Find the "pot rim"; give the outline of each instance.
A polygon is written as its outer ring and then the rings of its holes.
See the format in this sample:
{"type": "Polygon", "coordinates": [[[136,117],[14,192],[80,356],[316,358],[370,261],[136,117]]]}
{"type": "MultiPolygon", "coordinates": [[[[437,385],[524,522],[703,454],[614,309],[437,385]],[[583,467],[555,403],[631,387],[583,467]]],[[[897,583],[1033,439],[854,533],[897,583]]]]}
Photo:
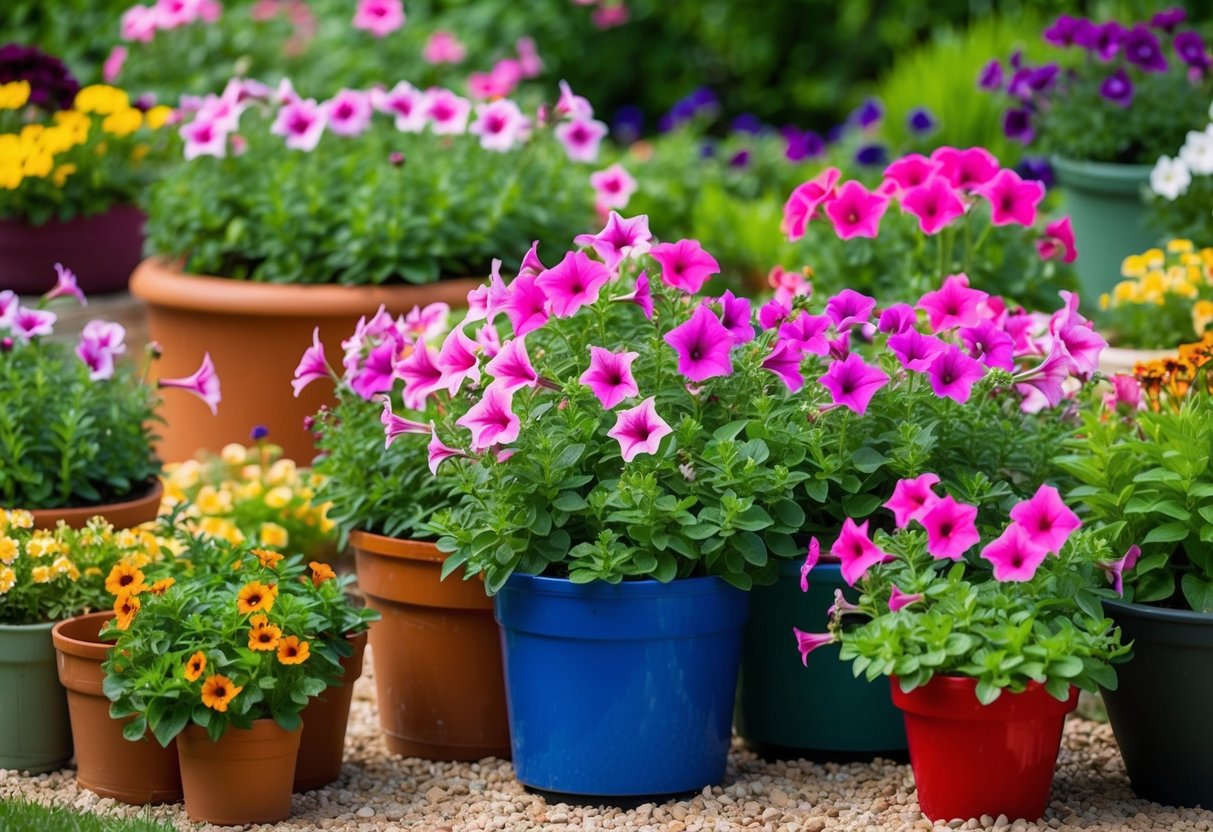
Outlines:
{"type": "Polygon", "coordinates": [[[668,582],[647,579],[636,581],[622,581],[616,585],[598,580],[588,583],[575,583],[567,578],[526,574],[515,572],[508,578],[501,591],[513,590],[558,597],[574,597],[590,595],[624,595],[631,597],[705,595],[719,595],[722,589],[736,589],[718,576],[707,576],[687,578],[677,578],[668,582]]]}
{"type": "Polygon", "coordinates": [[[1196,625],[1213,626],[1213,613],[1207,613],[1189,610],[1179,610],[1157,607],[1151,605],[1111,600],[1104,600],[1104,607],[1115,609],[1149,620],[1196,625]]]}
{"type": "Polygon", "coordinates": [[[63,518],[71,524],[74,520],[82,524],[93,516],[113,514],[135,510],[149,504],[154,504],[157,510],[151,519],[155,519],[163,496],[164,489],[162,480],[157,476],[152,478],[150,489],[141,496],[119,502],[93,505],[47,509],[29,509],[34,518],[34,525],[38,528],[54,528],[49,525],[51,518],[63,518]]]}
{"type": "Polygon", "coordinates": [[[77,622],[96,621],[102,624],[116,616],[112,610],[101,610],[93,612],[79,615],[56,622],[51,632],[54,647],[60,653],[94,661],[104,661],[113,645],[113,642],[102,641],[99,636],[94,640],[86,640],[66,635],[63,631],[77,622]]]}
{"type": "Polygon", "coordinates": [[[348,537],[350,545],[372,555],[431,563],[443,563],[449,555],[439,550],[434,542],[414,539],[393,537],[363,530],[353,530],[348,537]]]}
{"type": "Polygon", "coordinates": [[[19,633],[23,632],[27,633],[42,630],[49,632],[61,621],[47,621],[25,624],[0,624],[0,633],[19,633]]]}
{"type": "Polygon", "coordinates": [[[1053,166],[1058,167],[1082,174],[1136,179],[1148,176],[1153,166],[1148,164],[1134,164],[1103,162],[1072,158],[1061,154],[1055,154],[1050,157],[1050,162],[1053,166]]]}

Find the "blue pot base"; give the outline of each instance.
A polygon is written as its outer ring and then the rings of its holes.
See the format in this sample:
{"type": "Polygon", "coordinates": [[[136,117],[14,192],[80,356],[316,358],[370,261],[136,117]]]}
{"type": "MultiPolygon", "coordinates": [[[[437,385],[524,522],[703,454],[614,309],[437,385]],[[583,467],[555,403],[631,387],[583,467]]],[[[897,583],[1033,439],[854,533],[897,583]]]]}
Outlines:
{"type": "Polygon", "coordinates": [[[524,784],[525,791],[543,798],[550,806],[559,803],[584,808],[614,808],[626,811],[635,809],[642,805],[650,803],[661,804],[691,800],[702,793],[701,789],[659,794],[629,795],[599,795],[558,792],[531,787],[524,784]]]}

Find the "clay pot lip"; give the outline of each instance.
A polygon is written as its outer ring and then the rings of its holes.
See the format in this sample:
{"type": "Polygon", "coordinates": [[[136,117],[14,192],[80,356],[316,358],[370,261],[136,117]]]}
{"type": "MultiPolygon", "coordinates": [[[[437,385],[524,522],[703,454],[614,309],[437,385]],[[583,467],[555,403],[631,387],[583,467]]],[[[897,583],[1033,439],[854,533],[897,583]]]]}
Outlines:
{"type": "Polygon", "coordinates": [[[152,481],[150,489],[142,496],[120,502],[90,506],[32,510],[35,528],[53,529],[60,518],[74,528],[82,528],[94,515],[103,515],[118,528],[128,528],[156,518],[163,493],[163,484],[157,476],[152,481]],[[120,518],[121,523],[114,520],[123,514],[131,514],[141,519],[124,526],[125,518],[120,518]]]}
{"type": "Polygon", "coordinates": [[[260,718],[253,721],[250,728],[244,729],[229,725],[218,741],[211,741],[207,729],[192,722],[187,723],[181,734],[191,740],[207,744],[222,743],[257,743],[269,740],[283,740],[289,737],[299,735],[303,728],[302,724],[293,731],[284,730],[273,718],[260,718]]]}
{"type": "Polygon", "coordinates": [[[375,285],[361,286],[326,284],[279,284],[238,280],[221,276],[189,274],[182,270],[182,264],[159,257],[149,257],[139,264],[130,278],[130,292],[150,304],[171,308],[247,317],[271,314],[275,317],[310,318],[366,315],[368,308],[381,304],[397,309],[421,301],[428,302],[441,301],[465,305],[467,293],[484,282],[479,278],[451,278],[424,284],[375,285]]]}
{"type": "Polygon", "coordinates": [[[88,633],[93,623],[97,624],[98,632],[103,624],[116,616],[111,610],[103,610],[62,620],[56,623],[51,630],[52,639],[55,649],[62,654],[90,660],[105,661],[114,642],[100,641],[99,634],[94,640],[88,640],[73,632],[79,628],[88,633]]]}
{"type": "Polygon", "coordinates": [[[352,546],[371,554],[391,558],[432,563],[440,563],[446,560],[447,554],[439,550],[434,542],[392,537],[362,530],[355,530],[350,533],[349,539],[352,546]]]}

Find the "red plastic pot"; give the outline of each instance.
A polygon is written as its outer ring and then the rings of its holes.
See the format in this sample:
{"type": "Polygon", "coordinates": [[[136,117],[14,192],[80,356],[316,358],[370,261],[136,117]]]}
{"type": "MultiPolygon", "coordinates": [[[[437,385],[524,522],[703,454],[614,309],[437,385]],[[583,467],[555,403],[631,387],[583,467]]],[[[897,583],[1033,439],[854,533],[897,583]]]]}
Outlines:
{"type": "Polygon", "coordinates": [[[118,205],[99,215],[76,218],[67,222],[52,220],[40,226],[33,226],[21,220],[0,220],[0,289],[13,289],[19,294],[37,295],[54,288],[56,277],[53,265],[57,261],[76,272],[80,287],[88,294],[125,291],[131,273],[142,258],[144,214],[134,206],[118,205]]]}
{"type": "Polygon", "coordinates": [[[981,705],[975,694],[976,680],[966,677],[936,676],[928,684],[908,693],[902,692],[897,677],[890,677],[893,703],[904,712],[911,765],[916,783],[920,808],[932,820],[941,821],[1003,815],[1013,819],[1037,820],[1046,810],[1066,715],[1077,707],[1079,689],[1072,687],[1065,703],[1053,698],[1042,685],[1032,682],[1022,694],[1004,692],[990,705],[981,705]]]}

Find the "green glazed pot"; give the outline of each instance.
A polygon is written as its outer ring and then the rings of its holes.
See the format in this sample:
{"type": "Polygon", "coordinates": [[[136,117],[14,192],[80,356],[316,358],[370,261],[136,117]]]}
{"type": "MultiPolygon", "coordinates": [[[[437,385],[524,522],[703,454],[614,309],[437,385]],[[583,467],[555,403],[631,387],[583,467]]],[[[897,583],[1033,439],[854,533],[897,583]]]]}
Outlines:
{"type": "Polygon", "coordinates": [[[1213,687],[1213,614],[1157,608],[1152,606],[1105,601],[1105,611],[1122,630],[1125,643],[1133,641],[1133,659],[1117,668],[1118,690],[1103,692],[1108,715],[1134,791],[1143,798],[1172,806],[1213,806],[1213,709],[1209,708],[1213,687]]]}
{"type": "Polygon", "coordinates": [[[0,713],[6,716],[0,720],[0,769],[13,769],[39,773],[60,769],[70,761],[73,752],[65,691],[58,680],[55,652],[51,637],[53,622],[25,626],[0,625],[0,713]]]}
{"type": "Polygon", "coordinates": [[[1058,182],[1064,189],[1063,212],[1070,216],[1078,255],[1075,265],[1080,285],[1084,310],[1095,310],[1100,295],[1111,290],[1121,279],[1121,266],[1125,257],[1143,252],[1156,244],[1156,235],[1146,228],[1146,208],[1142,193],[1148,186],[1151,167],[1147,165],[1125,165],[1078,161],[1055,157],[1051,160],[1058,182]]]}
{"type": "Polygon", "coordinates": [[[792,627],[815,632],[825,630],[828,609],[834,604],[834,589],[843,589],[849,600],[857,602],[857,594],[845,585],[838,564],[820,564],[810,573],[808,594],[799,591],[799,562],[782,563],[777,584],[751,589],[751,615],[744,633],[736,721],[737,731],[761,756],[841,761],[882,757],[905,760],[907,745],[903,715],[892,703],[887,679],[882,678],[872,683],[853,677],[850,663],[838,660],[839,645],[828,645],[813,651],[805,667],[797,649],[792,627]]]}

